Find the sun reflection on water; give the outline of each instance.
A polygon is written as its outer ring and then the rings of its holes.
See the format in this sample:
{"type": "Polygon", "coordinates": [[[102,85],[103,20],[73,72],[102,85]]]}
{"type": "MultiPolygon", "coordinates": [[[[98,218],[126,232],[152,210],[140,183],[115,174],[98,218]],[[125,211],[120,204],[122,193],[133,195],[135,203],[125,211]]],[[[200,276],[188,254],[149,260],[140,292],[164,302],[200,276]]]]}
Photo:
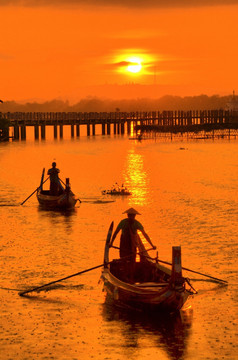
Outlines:
{"type": "Polygon", "coordinates": [[[135,149],[131,149],[128,154],[126,160],[126,167],[124,175],[125,182],[127,186],[130,190],[132,194],[128,202],[132,205],[138,205],[142,206],[148,203],[149,181],[147,172],[144,169],[144,158],[141,154],[135,153],[135,149]]]}

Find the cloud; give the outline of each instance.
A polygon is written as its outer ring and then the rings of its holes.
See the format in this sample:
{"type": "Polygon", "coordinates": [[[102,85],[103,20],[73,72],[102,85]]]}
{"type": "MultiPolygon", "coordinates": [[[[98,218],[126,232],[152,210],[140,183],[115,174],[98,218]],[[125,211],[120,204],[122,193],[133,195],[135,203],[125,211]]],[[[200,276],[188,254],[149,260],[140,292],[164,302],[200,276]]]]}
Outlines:
{"type": "Polygon", "coordinates": [[[130,65],[134,65],[138,64],[130,61],[120,61],[122,62],[114,63],[113,66],[118,67],[116,66],[126,67],[130,65]]]}
{"type": "Polygon", "coordinates": [[[45,6],[55,7],[86,6],[92,6],[96,7],[100,6],[113,7],[117,6],[131,8],[167,8],[190,7],[212,6],[229,5],[238,5],[238,0],[0,0],[0,6],[15,6],[34,7],[38,7],[45,6]]]}

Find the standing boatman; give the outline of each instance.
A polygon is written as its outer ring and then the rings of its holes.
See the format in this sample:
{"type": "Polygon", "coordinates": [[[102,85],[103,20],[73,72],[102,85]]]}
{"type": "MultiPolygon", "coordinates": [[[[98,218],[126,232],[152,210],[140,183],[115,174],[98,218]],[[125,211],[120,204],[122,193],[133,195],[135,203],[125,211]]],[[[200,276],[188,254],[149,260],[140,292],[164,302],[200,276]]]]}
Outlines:
{"type": "Polygon", "coordinates": [[[60,180],[58,175],[60,171],[57,167],[56,169],[56,162],[53,162],[52,164],[52,168],[49,169],[47,174],[50,176],[50,194],[53,195],[58,195],[59,193],[60,188],[61,190],[60,180]]]}
{"type": "Polygon", "coordinates": [[[120,230],[122,231],[120,239],[120,258],[124,258],[130,265],[127,270],[129,275],[132,280],[133,276],[134,267],[136,259],[137,245],[137,230],[141,231],[141,232],[145,238],[155,251],[156,247],[153,244],[149,236],[145,231],[143,226],[140,222],[135,219],[136,215],[141,215],[138,211],[133,208],[129,208],[129,209],[122,213],[127,214],[127,218],[121,220],[116,229],[112,237],[109,247],[112,247],[114,241],[116,237],[120,230]]]}
{"type": "Polygon", "coordinates": [[[116,229],[113,235],[109,246],[111,247],[112,246],[115,239],[120,230],[122,231],[120,239],[120,258],[130,255],[131,255],[132,260],[136,258],[136,246],[133,235],[137,235],[137,230],[140,230],[146,239],[153,248],[155,251],[156,247],[153,244],[149,236],[145,231],[143,226],[140,222],[135,219],[136,215],[141,215],[138,211],[133,208],[130,208],[124,212],[123,213],[123,214],[127,214],[127,218],[121,220],[116,229]]]}

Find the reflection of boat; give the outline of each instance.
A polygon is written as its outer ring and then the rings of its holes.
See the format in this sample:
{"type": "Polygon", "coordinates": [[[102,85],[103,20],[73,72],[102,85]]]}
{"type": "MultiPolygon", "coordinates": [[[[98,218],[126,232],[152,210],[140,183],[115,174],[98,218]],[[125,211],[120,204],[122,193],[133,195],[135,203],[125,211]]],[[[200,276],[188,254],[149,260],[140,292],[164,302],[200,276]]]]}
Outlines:
{"type": "Polygon", "coordinates": [[[127,348],[130,347],[131,351],[135,350],[135,354],[129,353],[131,354],[130,358],[143,358],[143,356],[138,356],[139,346],[137,346],[143,342],[144,347],[148,346],[153,352],[157,354],[156,357],[165,359],[164,351],[167,354],[169,359],[173,360],[178,359],[183,359],[187,348],[188,340],[191,332],[192,320],[193,316],[192,309],[189,309],[172,314],[139,313],[116,307],[111,304],[105,303],[102,307],[102,315],[108,323],[109,330],[108,331],[114,334],[117,333],[120,340],[120,345],[122,349],[126,346],[127,348]]]}
{"type": "Polygon", "coordinates": [[[74,208],[76,203],[79,199],[77,199],[75,195],[71,190],[69,180],[69,178],[66,178],[66,182],[65,187],[61,186],[58,194],[56,195],[52,195],[49,190],[43,190],[43,183],[44,171],[43,171],[40,188],[39,186],[36,194],[39,204],[46,209],[69,209],[74,208]]]}
{"type": "Polygon", "coordinates": [[[173,255],[172,270],[159,264],[159,260],[153,260],[148,254],[139,236],[136,234],[136,239],[139,250],[140,259],[132,265],[128,257],[119,259],[115,259],[109,262],[109,246],[110,240],[108,235],[105,247],[104,262],[104,266],[101,277],[104,283],[104,289],[107,293],[107,297],[111,299],[116,305],[142,311],[158,311],[165,310],[169,312],[174,312],[181,309],[188,298],[193,292],[190,285],[188,289],[186,279],[182,277],[181,256],[181,247],[173,247],[173,255]]]}

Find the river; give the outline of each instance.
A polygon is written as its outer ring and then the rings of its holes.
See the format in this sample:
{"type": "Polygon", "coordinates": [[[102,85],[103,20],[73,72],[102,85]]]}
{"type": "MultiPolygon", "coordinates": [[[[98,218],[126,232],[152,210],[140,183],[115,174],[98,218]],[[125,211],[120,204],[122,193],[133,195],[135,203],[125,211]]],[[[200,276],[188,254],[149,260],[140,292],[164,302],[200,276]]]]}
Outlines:
{"type": "MultiPolygon", "coordinates": [[[[0,143],[0,213],[1,219],[0,242],[0,342],[0,360],[90,360],[158,359],[163,360],[237,360],[237,298],[238,172],[238,140],[147,140],[143,141],[129,140],[127,135],[112,135],[88,137],[82,134],[80,138],[72,138],[65,132],[64,139],[54,139],[52,133],[44,140],[35,141],[31,131],[25,141],[0,143]],[[100,268],[58,283],[52,290],[33,293],[28,297],[20,297],[18,291],[41,285],[98,265],[102,263],[105,241],[110,222],[114,221],[114,228],[123,217],[122,212],[132,206],[142,214],[136,218],[141,222],[157,248],[160,259],[171,262],[171,246],[182,245],[182,265],[187,268],[228,281],[228,286],[211,282],[209,278],[188,272],[184,272],[198,292],[188,303],[178,316],[152,318],[115,309],[105,304],[105,294],[99,281],[101,272],[100,268]],[[50,169],[52,161],[56,161],[62,181],[69,176],[72,189],[81,201],[72,212],[45,211],[39,208],[35,194],[24,203],[20,205],[39,185],[43,168],[50,169]],[[115,182],[126,185],[132,192],[132,196],[115,198],[101,195],[102,190],[111,188],[115,182]]],[[[116,246],[119,242],[119,236],[115,241],[116,246]]]]}

